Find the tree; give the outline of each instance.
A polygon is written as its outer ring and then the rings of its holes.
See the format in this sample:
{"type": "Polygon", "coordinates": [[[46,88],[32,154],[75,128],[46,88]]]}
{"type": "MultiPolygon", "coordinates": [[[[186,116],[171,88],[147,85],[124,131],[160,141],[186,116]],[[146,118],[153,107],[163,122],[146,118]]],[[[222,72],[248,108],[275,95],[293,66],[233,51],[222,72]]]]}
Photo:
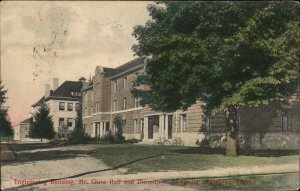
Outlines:
{"type": "Polygon", "coordinates": [[[0,80],[0,138],[5,136],[9,136],[13,135],[12,127],[8,114],[8,110],[9,109],[5,108],[4,103],[6,102],[7,98],[6,96],[7,90],[4,90],[4,86],[2,85],[0,80]]]}
{"type": "Polygon", "coordinates": [[[140,98],[142,106],[147,105],[156,110],[167,111],[174,111],[178,109],[186,109],[198,100],[205,102],[205,112],[223,111],[226,119],[227,139],[227,145],[226,149],[227,155],[237,155],[238,132],[236,124],[237,114],[237,109],[241,106],[257,107],[275,101],[287,101],[290,94],[295,93],[299,80],[299,5],[295,2],[161,2],[154,5],[149,5],[148,10],[152,18],[143,26],[135,26],[133,34],[139,42],[132,47],[137,55],[148,57],[145,73],[138,78],[132,91],[133,95],[140,98]],[[150,87],[140,89],[141,85],[150,87]]]}
{"type": "Polygon", "coordinates": [[[84,129],[82,125],[82,107],[81,102],[77,105],[76,110],[77,114],[76,116],[75,123],[75,127],[72,133],[71,134],[70,138],[71,142],[76,143],[87,143],[89,139],[89,136],[86,134],[84,129]]]}
{"type": "Polygon", "coordinates": [[[114,123],[116,128],[115,136],[115,140],[118,142],[122,142],[126,139],[125,138],[123,135],[123,126],[124,126],[122,118],[120,115],[116,115],[114,119],[114,123]]]}
{"type": "Polygon", "coordinates": [[[40,138],[42,142],[42,138],[51,139],[54,137],[55,133],[54,131],[52,118],[50,115],[50,111],[48,107],[44,104],[39,107],[37,112],[33,114],[33,118],[34,118],[33,122],[32,127],[29,132],[31,138],[40,138]]]}

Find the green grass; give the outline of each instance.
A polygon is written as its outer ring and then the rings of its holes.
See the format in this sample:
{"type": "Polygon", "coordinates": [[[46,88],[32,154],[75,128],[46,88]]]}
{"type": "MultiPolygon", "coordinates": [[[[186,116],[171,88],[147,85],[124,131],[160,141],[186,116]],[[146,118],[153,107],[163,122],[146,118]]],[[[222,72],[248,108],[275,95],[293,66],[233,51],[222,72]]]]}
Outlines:
{"type": "Polygon", "coordinates": [[[169,171],[170,170],[201,170],[210,169],[216,167],[230,167],[245,166],[275,164],[283,164],[295,162],[296,163],[299,159],[297,155],[297,151],[285,152],[283,156],[280,156],[278,152],[272,153],[272,151],[267,152],[257,152],[257,156],[247,156],[241,155],[237,157],[229,157],[224,155],[224,151],[220,149],[210,149],[190,147],[170,147],[155,145],[99,145],[99,147],[91,152],[92,156],[103,160],[107,164],[112,167],[128,168],[127,174],[141,172],[169,171]],[[271,158],[267,155],[273,156],[271,158]]]}
{"type": "Polygon", "coordinates": [[[204,190],[252,190],[250,191],[257,190],[263,190],[267,191],[272,190],[298,190],[299,186],[299,173],[286,173],[284,174],[275,174],[261,175],[241,176],[237,176],[222,178],[205,178],[199,179],[177,180],[168,180],[167,183],[173,185],[181,186],[203,191],[204,190]]]}

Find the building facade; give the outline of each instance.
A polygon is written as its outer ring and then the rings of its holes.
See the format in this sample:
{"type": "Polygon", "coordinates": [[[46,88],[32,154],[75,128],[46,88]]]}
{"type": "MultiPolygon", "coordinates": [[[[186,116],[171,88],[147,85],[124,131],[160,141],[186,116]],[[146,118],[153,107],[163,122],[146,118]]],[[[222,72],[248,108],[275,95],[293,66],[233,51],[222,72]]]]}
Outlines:
{"type": "Polygon", "coordinates": [[[32,117],[24,120],[14,127],[14,140],[21,141],[30,141],[31,139],[29,137],[29,131],[32,125],[33,120],[32,117]]]}
{"type": "MultiPolygon", "coordinates": [[[[97,66],[95,71],[95,75],[87,87],[82,90],[83,97],[82,102],[83,110],[83,124],[87,133],[92,137],[101,137],[105,135],[109,132],[115,133],[116,130],[113,122],[116,115],[121,115],[124,126],[124,136],[128,139],[134,138],[139,139],[146,143],[151,143],[158,138],[173,139],[179,137],[183,139],[185,145],[193,145],[198,144],[207,139],[211,146],[224,146],[226,141],[225,117],[223,113],[219,113],[209,116],[205,116],[202,110],[203,103],[198,101],[184,112],[180,110],[170,113],[166,113],[154,111],[147,107],[141,107],[138,100],[130,93],[134,82],[139,74],[144,72],[145,61],[145,57],[140,57],[114,69],[97,66]]],[[[243,107],[238,109],[238,126],[240,133],[241,146],[247,146],[249,143],[252,147],[279,148],[291,148],[298,147],[299,143],[298,135],[300,123],[299,97],[293,97],[289,105],[283,105],[279,103],[275,103],[257,108],[247,108],[243,107]]]]}
{"type": "Polygon", "coordinates": [[[52,89],[50,89],[50,84],[45,84],[45,94],[39,101],[32,105],[35,113],[42,104],[46,104],[50,110],[50,114],[52,117],[52,119],[57,138],[67,138],[74,128],[75,126],[75,121],[77,113],[76,110],[81,100],[81,89],[87,85],[87,82],[82,78],[78,81],[66,81],[59,86],[58,83],[58,79],[54,77],[52,85],[52,89]]]}

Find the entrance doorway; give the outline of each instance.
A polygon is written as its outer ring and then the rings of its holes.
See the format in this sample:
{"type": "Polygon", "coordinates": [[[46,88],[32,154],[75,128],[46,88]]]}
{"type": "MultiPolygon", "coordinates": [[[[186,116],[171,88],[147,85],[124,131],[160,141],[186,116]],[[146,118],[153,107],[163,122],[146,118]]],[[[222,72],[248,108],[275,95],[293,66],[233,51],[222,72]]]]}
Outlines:
{"type": "Polygon", "coordinates": [[[148,119],[148,139],[153,139],[154,128],[156,127],[157,129],[159,126],[159,116],[157,115],[153,116],[150,116],[148,119]]]}

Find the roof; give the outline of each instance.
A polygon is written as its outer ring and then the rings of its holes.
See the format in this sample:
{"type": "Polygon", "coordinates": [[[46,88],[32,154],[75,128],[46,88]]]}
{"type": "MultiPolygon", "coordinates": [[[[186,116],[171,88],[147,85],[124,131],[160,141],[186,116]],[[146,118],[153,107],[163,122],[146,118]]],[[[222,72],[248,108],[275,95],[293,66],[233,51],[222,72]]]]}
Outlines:
{"type": "Polygon", "coordinates": [[[20,121],[20,125],[22,123],[32,123],[33,122],[33,118],[31,117],[26,119],[21,122],[20,121]]]}
{"type": "Polygon", "coordinates": [[[78,81],[66,81],[58,87],[55,91],[51,91],[49,96],[45,98],[45,96],[41,97],[39,101],[32,105],[32,107],[38,106],[42,104],[45,101],[52,99],[61,99],[65,100],[68,99],[73,100],[77,100],[82,96],[76,95],[72,95],[71,92],[81,92],[82,86],[82,82],[78,81]]]}
{"type": "MultiPolygon", "coordinates": [[[[146,57],[139,57],[126,63],[114,69],[113,70],[110,74],[111,75],[107,75],[108,77],[113,78],[118,77],[118,76],[127,74],[129,71],[132,72],[132,70],[139,69],[143,67],[144,67],[144,65],[146,57]]],[[[104,71],[105,73],[105,70],[104,71]]]]}
{"type": "Polygon", "coordinates": [[[57,88],[49,97],[64,97],[77,98],[81,96],[75,96],[70,93],[73,92],[80,92],[82,87],[82,82],[78,81],[65,81],[62,85],[57,88]]]}
{"type": "Polygon", "coordinates": [[[106,77],[108,77],[114,75],[115,71],[115,69],[111,68],[103,67],[103,71],[104,71],[106,77]]]}
{"type": "Polygon", "coordinates": [[[41,106],[39,105],[43,104],[43,102],[45,98],[45,96],[41,97],[43,98],[40,98],[37,102],[32,105],[32,107],[41,106]]]}

